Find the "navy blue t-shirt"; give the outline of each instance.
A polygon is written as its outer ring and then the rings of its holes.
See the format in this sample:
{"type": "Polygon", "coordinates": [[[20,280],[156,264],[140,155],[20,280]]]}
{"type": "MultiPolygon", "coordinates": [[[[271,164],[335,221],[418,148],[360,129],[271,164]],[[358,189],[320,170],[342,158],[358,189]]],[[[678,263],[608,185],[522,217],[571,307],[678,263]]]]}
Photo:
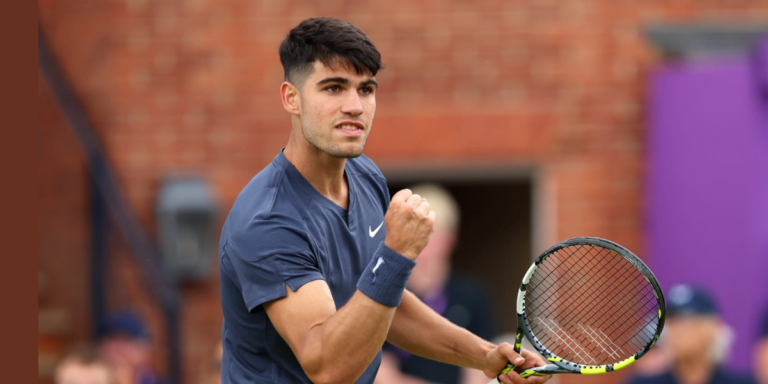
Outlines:
{"type": "MultiPolygon", "coordinates": [[[[364,156],[346,160],[345,174],[349,187],[349,208],[345,210],[319,193],[281,153],[248,183],[236,200],[223,227],[219,247],[219,262],[224,320],[222,334],[224,349],[222,364],[222,384],[261,383],[310,383],[289,346],[280,336],[267,316],[262,304],[286,296],[286,285],[295,291],[308,282],[321,279],[326,281],[332,294],[337,310],[347,303],[355,291],[357,282],[387,232],[382,222],[390,199],[385,178],[371,160],[364,156]]],[[[381,361],[380,352],[357,382],[372,383],[381,361]]]]}

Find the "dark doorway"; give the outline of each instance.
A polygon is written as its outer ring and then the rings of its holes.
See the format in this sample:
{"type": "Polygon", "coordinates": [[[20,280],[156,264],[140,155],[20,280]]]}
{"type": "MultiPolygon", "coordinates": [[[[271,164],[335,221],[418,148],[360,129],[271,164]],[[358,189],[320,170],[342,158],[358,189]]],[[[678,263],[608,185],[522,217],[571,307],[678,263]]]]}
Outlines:
{"type": "Polygon", "coordinates": [[[456,200],[461,210],[460,235],[458,247],[452,258],[452,266],[454,270],[484,282],[492,297],[496,319],[496,329],[502,333],[516,332],[515,306],[518,288],[524,274],[531,262],[533,195],[531,177],[523,177],[507,180],[490,179],[486,180],[462,180],[401,177],[389,182],[390,193],[393,194],[402,189],[419,183],[428,182],[439,184],[448,190],[456,200]]]}

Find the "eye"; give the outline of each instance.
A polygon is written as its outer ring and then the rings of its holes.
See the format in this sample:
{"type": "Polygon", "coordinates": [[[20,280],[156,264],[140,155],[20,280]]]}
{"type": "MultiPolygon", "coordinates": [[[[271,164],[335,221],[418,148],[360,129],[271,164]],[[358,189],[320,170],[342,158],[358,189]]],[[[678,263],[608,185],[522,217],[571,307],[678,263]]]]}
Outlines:
{"type": "Polygon", "coordinates": [[[328,92],[333,93],[337,93],[342,89],[337,85],[333,85],[326,88],[324,89],[328,92]]]}
{"type": "Polygon", "coordinates": [[[361,93],[367,95],[375,93],[373,87],[363,87],[365,88],[361,88],[360,91],[361,93]]]}

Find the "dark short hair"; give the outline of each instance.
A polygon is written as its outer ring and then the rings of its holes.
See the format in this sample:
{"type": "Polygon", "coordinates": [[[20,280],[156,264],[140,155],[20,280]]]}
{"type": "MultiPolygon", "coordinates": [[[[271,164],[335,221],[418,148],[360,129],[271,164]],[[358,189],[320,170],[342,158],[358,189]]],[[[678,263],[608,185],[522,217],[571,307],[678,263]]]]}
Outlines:
{"type": "Polygon", "coordinates": [[[318,60],[327,66],[332,68],[336,65],[349,65],[359,74],[370,73],[373,77],[383,67],[380,54],[368,37],[358,28],[350,23],[336,18],[326,17],[307,19],[291,30],[281,44],[279,49],[280,59],[284,69],[284,79],[295,84],[303,82],[305,76],[311,73],[314,62],[318,60]]]}

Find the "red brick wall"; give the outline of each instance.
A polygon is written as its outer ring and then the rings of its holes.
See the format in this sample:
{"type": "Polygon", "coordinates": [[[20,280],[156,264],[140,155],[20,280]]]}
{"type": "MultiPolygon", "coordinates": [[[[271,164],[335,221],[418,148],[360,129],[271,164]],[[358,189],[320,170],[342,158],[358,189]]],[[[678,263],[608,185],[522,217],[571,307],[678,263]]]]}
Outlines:
{"type": "MultiPolygon", "coordinates": [[[[659,21],[730,20],[768,21],[768,0],[700,0],[567,2],[552,0],[510,1],[363,1],[285,2],[277,0],[77,1],[40,0],[41,24],[78,93],[82,96],[129,198],[150,233],[154,233],[153,208],[159,180],[169,173],[192,170],[205,173],[218,189],[222,210],[227,211],[242,186],[277,153],[287,140],[288,120],[278,104],[278,89],[282,76],[276,48],[289,29],[307,16],[332,15],[349,20],[367,32],[382,53],[387,67],[380,75],[379,109],[366,153],[386,170],[424,161],[434,165],[485,163],[534,166],[543,180],[545,204],[551,211],[542,227],[546,241],[586,234],[610,238],[640,252],[643,141],[644,83],[655,60],[639,29],[644,23],[659,21]]],[[[87,215],[87,187],[84,163],[44,90],[40,91],[41,118],[40,267],[50,279],[51,286],[69,290],[50,296],[51,305],[72,305],[80,338],[87,334],[87,215]]],[[[212,271],[210,283],[184,287],[185,378],[196,384],[208,365],[221,322],[216,273],[212,271]]],[[[112,286],[121,301],[142,303],[143,312],[151,316],[153,305],[138,289],[112,286]]],[[[121,279],[141,283],[128,260],[121,279]]],[[[153,327],[161,333],[159,316],[153,316],[153,327]]],[[[575,383],[587,380],[569,376],[561,380],[575,383]]],[[[602,383],[618,379],[608,375],[602,383]]]]}

